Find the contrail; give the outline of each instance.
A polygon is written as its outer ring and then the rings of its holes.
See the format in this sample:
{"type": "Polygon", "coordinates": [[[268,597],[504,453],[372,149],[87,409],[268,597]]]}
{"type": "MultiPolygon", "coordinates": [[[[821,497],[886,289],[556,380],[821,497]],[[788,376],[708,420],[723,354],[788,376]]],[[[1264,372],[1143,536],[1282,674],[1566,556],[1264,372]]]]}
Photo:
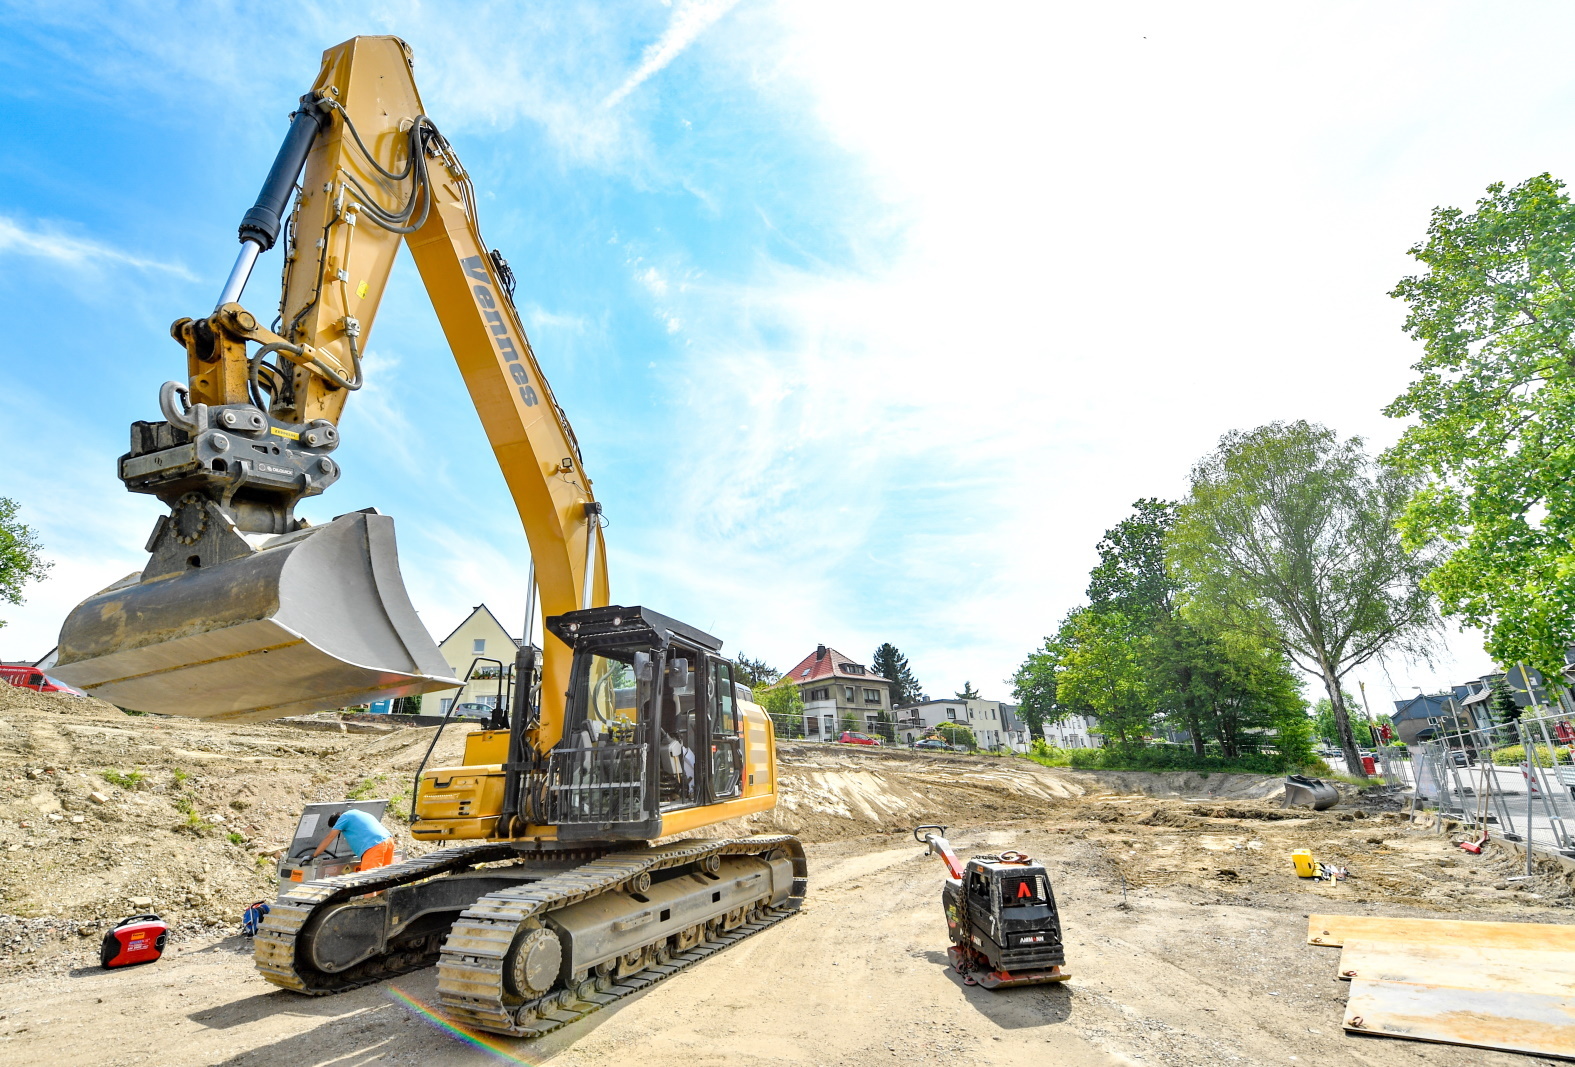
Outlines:
{"type": "Polygon", "coordinates": [[[660,39],[646,49],[641,62],[620,87],[606,97],[602,104],[605,109],[614,107],[643,82],[666,67],[707,29],[735,6],[737,0],[689,0],[678,5],[667,28],[660,39]]]}

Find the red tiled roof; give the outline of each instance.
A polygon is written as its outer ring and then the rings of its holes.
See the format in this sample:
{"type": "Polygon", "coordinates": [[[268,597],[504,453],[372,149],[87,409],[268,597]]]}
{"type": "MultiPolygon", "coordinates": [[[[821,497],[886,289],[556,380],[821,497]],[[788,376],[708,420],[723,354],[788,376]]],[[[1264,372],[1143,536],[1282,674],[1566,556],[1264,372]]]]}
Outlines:
{"type": "Polygon", "coordinates": [[[797,664],[784,676],[784,680],[802,683],[824,678],[836,677],[880,682],[889,685],[889,680],[874,673],[854,658],[843,654],[828,646],[820,646],[825,648],[825,656],[818,656],[819,650],[812,652],[797,664]],[[863,668],[860,673],[843,670],[843,665],[851,665],[863,668]]]}

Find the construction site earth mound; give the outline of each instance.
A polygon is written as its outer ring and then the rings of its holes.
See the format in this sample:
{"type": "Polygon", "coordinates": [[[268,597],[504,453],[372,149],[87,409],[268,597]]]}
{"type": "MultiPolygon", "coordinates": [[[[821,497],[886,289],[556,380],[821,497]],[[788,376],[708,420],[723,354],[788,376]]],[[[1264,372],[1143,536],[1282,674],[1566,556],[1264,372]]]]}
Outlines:
{"type": "MultiPolygon", "coordinates": [[[[1523,880],[1524,857],[1497,845],[1470,856],[1433,832],[1409,828],[1393,802],[1342,786],[1342,804],[1321,814],[1279,808],[1281,781],[1263,776],[1078,772],[1016,759],[790,742],[782,746],[779,808],[708,833],[791,831],[809,843],[811,883],[805,912],[638,996],[528,1046],[484,1038],[524,1062],[754,1065],[943,1062],[1202,1065],[1313,1062],[1468,1065],[1486,1062],[1478,1050],[1346,1036],[1340,1027],[1347,991],[1305,936],[1309,912],[1568,923],[1574,901],[1568,873],[1553,867],[1523,880]],[[1017,848],[1045,861],[1053,876],[1073,979],[1065,984],[994,993],[964,985],[946,966],[940,864],[909,836],[916,823],[945,823],[961,855],[1017,848]],[[1296,879],[1289,856],[1298,847],[1351,872],[1335,885],[1296,879]]],[[[422,852],[399,817],[434,728],[348,726],[329,720],[232,726],[124,713],[105,703],[0,687],[0,1063],[188,1064],[469,1063],[489,1058],[439,1022],[431,970],[332,998],[307,999],[270,987],[252,972],[250,942],[237,935],[241,909],[275,893],[274,862],[304,803],[352,796],[390,798],[388,824],[409,854],[422,852]],[[150,910],[171,922],[170,952],[154,965],[108,972],[97,968],[98,939],[119,918],[150,910]]],[[[457,763],[469,725],[444,731],[433,764],[457,763]]],[[[1491,1063],[1541,1062],[1494,1052],[1491,1063]]]]}

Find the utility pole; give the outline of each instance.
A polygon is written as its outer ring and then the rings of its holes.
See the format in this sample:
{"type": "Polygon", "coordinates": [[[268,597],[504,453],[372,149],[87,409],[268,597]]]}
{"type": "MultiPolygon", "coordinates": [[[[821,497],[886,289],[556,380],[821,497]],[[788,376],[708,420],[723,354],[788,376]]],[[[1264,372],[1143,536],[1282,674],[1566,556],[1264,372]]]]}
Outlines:
{"type": "Polygon", "coordinates": [[[1373,718],[1371,713],[1365,688],[1365,681],[1358,680],[1359,687],[1370,736],[1375,748],[1381,743],[1376,731],[1373,718]]]}

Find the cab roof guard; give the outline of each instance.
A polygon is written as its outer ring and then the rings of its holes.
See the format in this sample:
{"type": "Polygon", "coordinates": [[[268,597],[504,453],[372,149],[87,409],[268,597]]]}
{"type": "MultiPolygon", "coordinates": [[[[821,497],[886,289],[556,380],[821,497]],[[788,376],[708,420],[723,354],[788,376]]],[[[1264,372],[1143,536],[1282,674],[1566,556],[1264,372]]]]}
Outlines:
{"type": "Polygon", "coordinates": [[[719,638],[642,606],[609,605],[573,611],[546,618],[544,622],[546,629],[572,648],[627,646],[665,647],[675,638],[710,652],[719,652],[724,644],[719,638]]]}

